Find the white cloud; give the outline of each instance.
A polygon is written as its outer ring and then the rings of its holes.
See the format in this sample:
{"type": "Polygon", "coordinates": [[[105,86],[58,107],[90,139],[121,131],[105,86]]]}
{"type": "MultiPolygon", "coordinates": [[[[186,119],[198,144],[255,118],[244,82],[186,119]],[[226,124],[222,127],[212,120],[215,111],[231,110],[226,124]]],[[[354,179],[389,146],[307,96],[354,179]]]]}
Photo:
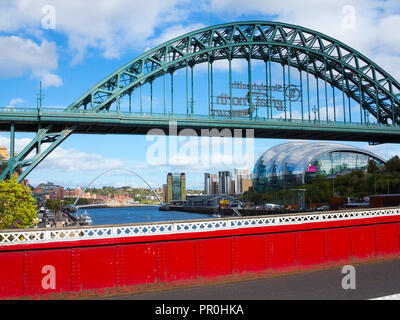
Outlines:
{"type": "MultiPolygon", "coordinates": [[[[400,27],[399,4],[394,1],[366,0],[354,0],[324,1],[318,0],[300,1],[294,0],[266,2],[262,0],[248,0],[244,6],[242,0],[209,0],[193,6],[186,0],[141,0],[131,1],[127,0],[107,1],[88,0],[84,1],[44,0],[29,1],[23,0],[3,0],[0,6],[0,31],[9,32],[25,32],[42,38],[46,30],[41,29],[41,23],[44,18],[41,9],[50,3],[55,9],[56,33],[66,36],[73,63],[81,62],[90,49],[100,50],[105,58],[119,58],[122,54],[132,50],[143,51],[175,37],[204,27],[204,23],[196,22],[182,24],[182,18],[200,14],[207,18],[212,15],[220,16],[224,20],[239,20],[245,15],[265,15],[287,23],[296,24],[325,33],[353,47],[379,63],[400,79],[400,70],[393,68],[399,60],[400,50],[400,33],[392,31],[400,27]],[[348,29],[344,23],[347,13],[342,10],[349,5],[354,8],[355,29],[348,29]]],[[[20,75],[31,69],[35,77],[43,80],[46,85],[61,86],[62,80],[52,72],[55,59],[49,59],[48,67],[38,71],[35,66],[27,67],[23,64],[16,64],[18,68],[1,68],[0,75],[5,72],[20,75]]],[[[34,52],[40,48],[51,55],[55,50],[50,43],[43,41],[41,45],[36,45],[34,52]]],[[[239,72],[245,70],[245,63],[233,60],[233,68],[239,72]]],[[[216,70],[227,71],[227,65],[221,62],[215,62],[216,70]]],[[[36,56],[27,54],[27,59],[31,60],[36,56]]],[[[198,68],[203,70],[204,66],[198,68]]]]}
{"type": "MultiPolygon", "coordinates": [[[[28,138],[23,138],[21,139],[16,139],[15,142],[15,151],[18,153],[32,140],[28,138]]],[[[9,148],[10,144],[10,139],[3,136],[0,136],[0,146],[9,148]]]]}
{"type": "MultiPolygon", "coordinates": [[[[232,59],[231,64],[232,71],[235,72],[240,73],[247,72],[248,65],[247,61],[246,61],[242,59],[232,59]]],[[[224,72],[228,72],[229,70],[229,64],[227,60],[217,60],[213,62],[213,72],[215,71],[224,72]]],[[[208,72],[208,65],[207,63],[203,63],[196,66],[196,70],[204,72],[208,72]]],[[[255,61],[254,65],[259,62],[255,61]]]]}
{"type": "Polygon", "coordinates": [[[43,169],[48,169],[61,171],[76,172],[82,172],[103,170],[116,169],[124,167],[124,163],[118,159],[108,159],[96,154],[90,154],[72,149],[65,149],[61,147],[57,147],[38,167],[38,170],[43,169]]]}
{"type": "MultiPolygon", "coordinates": [[[[150,38],[154,37],[156,29],[166,23],[181,21],[186,11],[182,5],[189,1],[167,0],[124,0],[108,1],[88,0],[84,1],[46,0],[27,1],[23,0],[3,0],[0,10],[0,31],[13,32],[24,30],[40,30],[43,20],[48,17],[41,12],[43,7],[50,4],[55,10],[55,32],[67,35],[69,49],[74,56],[73,63],[81,62],[89,49],[96,49],[102,51],[105,58],[118,58],[123,51],[147,47],[150,38]]],[[[176,26],[169,30],[170,34],[185,28],[181,26],[176,26]]]]}
{"type": "Polygon", "coordinates": [[[59,87],[63,85],[63,82],[61,78],[54,74],[48,73],[44,73],[41,78],[43,87],[45,88],[50,86],[59,87]]]}
{"type": "Polygon", "coordinates": [[[157,37],[151,40],[150,43],[151,47],[147,47],[147,49],[152,49],[152,48],[162,44],[163,43],[190,32],[206,27],[207,26],[201,23],[194,23],[196,24],[192,24],[184,26],[180,24],[177,25],[173,25],[162,30],[161,34],[157,37]]]}
{"type": "MultiPolygon", "coordinates": [[[[212,15],[220,16],[224,20],[239,20],[245,15],[265,15],[287,23],[296,24],[325,33],[359,50],[370,58],[375,59],[387,70],[393,72],[396,77],[400,77],[400,71],[393,69],[400,53],[400,34],[396,31],[400,25],[399,4],[395,1],[365,0],[353,0],[325,1],[318,0],[300,1],[294,0],[280,1],[248,0],[244,6],[242,0],[209,0],[192,6],[188,0],[140,0],[132,1],[126,0],[108,1],[88,0],[84,1],[44,0],[29,1],[23,0],[3,0],[0,6],[0,31],[9,32],[21,31],[41,37],[45,30],[41,29],[41,23],[44,18],[41,9],[50,3],[55,9],[56,33],[66,35],[69,49],[73,56],[73,64],[82,61],[89,49],[100,50],[106,58],[117,58],[131,49],[140,51],[194,30],[204,27],[203,23],[197,22],[182,24],[182,17],[191,17],[191,14],[202,15],[206,18],[212,15]],[[354,8],[355,30],[348,29],[344,23],[347,13],[342,10],[349,5],[354,8]]],[[[41,76],[48,85],[61,85],[61,80],[51,73],[42,73],[41,76]]],[[[245,67],[234,62],[234,67],[241,71],[245,67]]],[[[227,66],[215,64],[217,69],[226,70],[227,66]]],[[[48,44],[43,41],[42,46],[48,44]]],[[[16,72],[22,68],[16,68],[16,72]]]]}
{"type": "Polygon", "coordinates": [[[385,160],[388,160],[394,156],[399,155],[400,155],[400,146],[397,144],[384,144],[372,146],[373,145],[367,145],[366,143],[366,145],[362,147],[362,148],[374,153],[379,156],[385,160]]]}
{"type": "MultiPolygon", "coordinates": [[[[56,170],[60,172],[75,172],[77,173],[82,172],[104,170],[117,169],[125,167],[124,163],[118,159],[108,159],[96,154],[90,154],[70,148],[66,149],[60,146],[59,146],[47,156],[35,170],[44,170],[48,169],[52,170],[56,170]]],[[[16,153],[21,152],[26,145],[32,141],[28,138],[22,138],[20,139],[16,139],[15,144],[16,153]]],[[[10,139],[0,135],[0,146],[5,146],[9,149],[10,139]]],[[[44,149],[49,145],[43,145],[44,149]]]]}
{"type": "Polygon", "coordinates": [[[26,102],[22,99],[20,98],[14,98],[16,99],[12,99],[9,103],[10,106],[12,106],[26,102]]]}
{"type": "Polygon", "coordinates": [[[29,74],[33,77],[42,80],[44,87],[53,86],[51,85],[59,86],[62,84],[62,80],[56,75],[51,72],[58,68],[58,57],[55,43],[43,40],[41,44],[38,44],[31,40],[15,36],[0,36],[0,77],[5,78],[11,78],[20,77],[26,74],[29,74]]]}

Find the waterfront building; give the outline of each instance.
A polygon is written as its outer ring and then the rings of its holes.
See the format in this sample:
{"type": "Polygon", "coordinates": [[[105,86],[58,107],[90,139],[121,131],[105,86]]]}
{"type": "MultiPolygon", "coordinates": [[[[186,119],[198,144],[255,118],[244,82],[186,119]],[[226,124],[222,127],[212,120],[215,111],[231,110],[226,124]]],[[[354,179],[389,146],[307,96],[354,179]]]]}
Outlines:
{"type": "Polygon", "coordinates": [[[241,170],[239,169],[235,169],[234,172],[235,189],[235,194],[242,194],[247,191],[252,185],[249,170],[245,169],[241,170]]]}
{"type": "Polygon", "coordinates": [[[3,160],[7,160],[11,157],[10,156],[6,147],[0,147],[0,159],[3,160]]]}
{"type": "Polygon", "coordinates": [[[75,189],[68,189],[64,190],[64,197],[67,198],[76,198],[80,195],[81,191],[80,187],[75,189]]]}
{"type": "Polygon", "coordinates": [[[235,169],[235,179],[233,179],[231,171],[221,171],[217,174],[213,174],[207,173],[204,174],[204,185],[205,195],[227,194],[230,195],[240,194],[247,191],[252,185],[252,182],[250,178],[249,170],[239,170],[235,169]]]}
{"type": "Polygon", "coordinates": [[[163,188],[162,199],[164,203],[168,203],[168,191],[167,184],[163,184],[163,188]]]}
{"type": "Polygon", "coordinates": [[[167,178],[167,191],[166,189],[167,197],[167,201],[165,202],[169,203],[173,201],[182,201],[186,200],[186,180],[185,173],[168,173],[167,178]]]}
{"type": "Polygon", "coordinates": [[[173,188],[172,190],[173,182],[173,177],[172,173],[168,173],[167,178],[167,203],[172,202],[173,198],[173,188]]]}
{"type": "Polygon", "coordinates": [[[370,160],[374,161],[379,167],[385,164],[385,160],[374,154],[368,151],[351,146],[342,144],[325,142],[320,143],[298,142],[290,142],[275,146],[266,151],[258,160],[255,165],[253,173],[253,187],[256,192],[264,192],[269,190],[280,189],[302,185],[313,179],[318,175],[322,175],[331,178],[351,172],[353,170],[367,170],[368,164],[370,160]]]}
{"type": "Polygon", "coordinates": [[[241,179],[241,186],[242,184],[241,189],[243,194],[244,193],[248,191],[249,191],[249,190],[253,185],[253,183],[251,179],[250,178],[248,179],[241,179]]]}
{"type": "Polygon", "coordinates": [[[235,195],[235,181],[233,178],[230,182],[230,192],[229,194],[235,195]]]}
{"type": "MultiPolygon", "coordinates": [[[[8,147],[0,147],[0,174],[4,171],[7,165],[7,163],[10,158],[10,154],[7,148],[8,147]]],[[[22,172],[21,168],[16,170],[18,171],[14,172],[19,176],[22,172]]],[[[28,181],[26,180],[25,179],[22,183],[26,185],[28,185],[28,181]]],[[[17,156],[16,152],[15,154],[14,152],[14,156],[17,156]]]]}
{"type": "Polygon", "coordinates": [[[237,202],[237,199],[231,196],[224,194],[217,195],[215,194],[213,195],[202,195],[188,196],[186,201],[185,206],[192,207],[218,207],[221,201],[226,200],[227,200],[231,203],[233,203],[237,202]]]}
{"type": "Polygon", "coordinates": [[[39,203],[44,204],[46,200],[57,200],[59,201],[64,200],[64,187],[49,182],[47,183],[41,183],[40,185],[33,189],[32,195],[35,200],[39,203]]]}
{"type": "Polygon", "coordinates": [[[5,170],[7,166],[7,162],[10,157],[9,155],[6,147],[0,147],[0,175],[5,170]]]}
{"type": "Polygon", "coordinates": [[[212,177],[210,173],[205,173],[204,176],[204,192],[207,196],[208,195],[212,194],[212,177]]]}
{"type": "Polygon", "coordinates": [[[204,174],[204,187],[205,195],[225,194],[229,194],[233,195],[238,194],[242,194],[247,191],[252,186],[252,182],[249,170],[241,170],[235,169],[235,175],[233,180],[231,171],[222,171],[217,174],[213,174],[207,173],[204,174]]]}
{"type": "Polygon", "coordinates": [[[181,173],[180,176],[180,200],[185,201],[186,199],[186,178],[185,173],[181,173]]]}
{"type": "Polygon", "coordinates": [[[211,177],[211,183],[212,185],[211,194],[218,194],[219,187],[218,176],[217,174],[213,174],[211,177]]]}
{"type": "Polygon", "coordinates": [[[227,195],[232,194],[231,186],[233,185],[231,184],[232,178],[232,173],[229,171],[220,171],[218,174],[219,181],[218,182],[218,194],[225,194],[227,195]]]}

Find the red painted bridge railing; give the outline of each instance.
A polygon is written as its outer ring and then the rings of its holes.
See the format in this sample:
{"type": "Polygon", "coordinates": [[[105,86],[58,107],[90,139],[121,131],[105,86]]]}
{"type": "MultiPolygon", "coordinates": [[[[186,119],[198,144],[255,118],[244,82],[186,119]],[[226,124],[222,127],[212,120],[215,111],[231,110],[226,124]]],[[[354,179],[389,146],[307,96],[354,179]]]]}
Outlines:
{"type": "Polygon", "coordinates": [[[81,295],[105,292],[135,291],[147,287],[194,283],[223,278],[239,277],[251,274],[261,275],[330,266],[400,256],[400,208],[395,208],[368,210],[328,212],[324,213],[270,216],[156,223],[44,230],[0,231],[0,298],[44,297],[81,295]]]}

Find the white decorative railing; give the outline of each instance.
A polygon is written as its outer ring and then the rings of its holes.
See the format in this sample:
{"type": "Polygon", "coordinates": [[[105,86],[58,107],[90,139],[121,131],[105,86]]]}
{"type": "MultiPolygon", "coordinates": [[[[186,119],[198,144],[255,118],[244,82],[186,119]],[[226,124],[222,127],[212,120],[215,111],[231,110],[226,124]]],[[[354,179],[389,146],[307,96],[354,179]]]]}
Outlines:
{"type": "Polygon", "coordinates": [[[9,245],[54,242],[72,241],[94,239],[159,235],[211,231],[227,230],[254,227],[276,226],[345,220],[400,215],[400,208],[385,208],[383,209],[372,209],[348,211],[343,211],[320,213],[290,214],[270,216],[261,216],[237,218],[223,218],[167,222],[124,225],[102,226],[55,229],[33,229],[0,231],[0,246],[9,245]]]}

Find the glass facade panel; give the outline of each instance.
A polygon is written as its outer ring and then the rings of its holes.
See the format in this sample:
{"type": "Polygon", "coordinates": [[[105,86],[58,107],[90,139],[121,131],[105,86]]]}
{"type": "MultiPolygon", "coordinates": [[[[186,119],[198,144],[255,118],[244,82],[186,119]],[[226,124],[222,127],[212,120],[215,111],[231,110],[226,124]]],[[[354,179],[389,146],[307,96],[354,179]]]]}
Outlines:
{"type": "Polygon", "coordinates": [[[347,145],[331,143],[292,142],[276,146],[265,152],[258,160],[255,165],[253,173],[253,185],[256,192],[263,192],[268,190],[279,189],[286,187],[292,187],[297,185],[301,185],[314,178],[317,174],[329,177],[333,177],[339,174],[344,174],[348,173],[352,170],[359,169],[366,170],[370,159],[374,160],[378,165],[384,164],[384,160],[373,154],[367,151],[355,148],[347,145]]]}
{"type": "Polygon", "coordinates": [[[173,200],[181,200],[181,186],[180,175],[178,174],[173,174],[173,181],[172,186],[173,200]]]}

